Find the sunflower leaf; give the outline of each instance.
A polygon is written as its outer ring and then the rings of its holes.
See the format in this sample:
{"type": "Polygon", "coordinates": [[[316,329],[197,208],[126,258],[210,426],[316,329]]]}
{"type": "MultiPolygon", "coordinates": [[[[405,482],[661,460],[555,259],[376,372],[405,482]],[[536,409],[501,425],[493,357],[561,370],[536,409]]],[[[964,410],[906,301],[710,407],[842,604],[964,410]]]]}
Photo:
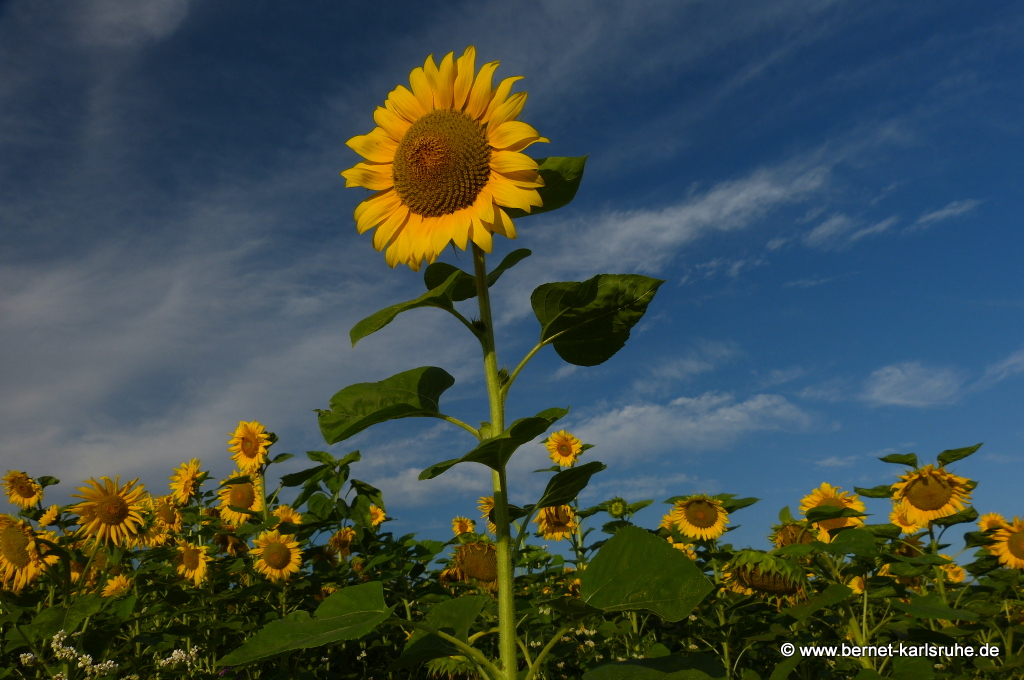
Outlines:
{"type": "MultiPolygon", "coordinates": [[[[424,282],[429,291],[445,284],[448,279],[457,272],[456,283],[452,290],[451,301],[457,302],[476,297],[476,289],[474,276],[447,263],[435,262],[427,267],[424,273],[424,282]]],[[[533,253],[528,249],[517,249],[505,256],[499,265],[487,275],[488,288],[493,286],[504,272],[533,253]]]]}
{"type": "Polygon", "coordinates": [[[680,654],[653,656],[649,651],[646,658],[607,664],[584,673],[583,680],[716,680],[726,677],[726,670],[718,660],[711,656],[700,653],[692,654],[680,654]]]}
{"type": "Polygon", "coordinates": [[[630,335],[630,329],[641,319],[663,280],[637,275],[621,275],[601,274],[582,282],[555,282],[542,285],[535,289],[531,297],[532,307],[541,325],[540,342],[552,344],[559,356],[569,363],[582,366],[594,366],[606,361],[622,348],[630,335]]]}
{"type": "Polygon", "coordinates": [[[646,530],[636,527],[622,527],[601,548],[581,575],[581,600],[592,606],[608,611],[648,610],[671,622],[681,621],[713,590],[713,586],[692,561],[668,543],[646,530]]]}
{"type": "Polygon", "coordinates": [[[806,603],[785,609],[780,613],[790,615],[802,623],[806,621],[812,614],[824,608],[830,607],[843,601],[853,593],[852,589],[844,585],[838,584],[831,584],[822,592],[814,595],[808,599],[806,603]]]}
{"type": "Polygon", "coordinates": [[[916,469],[918,466],[918,460],[916,454],[912,453],[907,454],[891,454],[878,458],[883,462],[894,464],[908,465],[916,469]]]}
{"type": "Polygon", "coordinates": [[[438,307],[449,311],[453,309],[453,294],[460,289],[460,283],[467,274],[453,267],[453,270],[443,282],[415,299],[389,306],[372,314],[357,323],[350,331],[350,338],[353,348],[359,340],[381,329],[392,321],[402,312],[422,307],[438,307]]]}
{"type": "Polygon", "coordinates": [[[892,494],[892,485],[886,484],[881,485],[869,488],[854,487],[854,491],[861,496],[872,498],[891,498],[892,494]]]}
{"type": "Polygon", "coordinates": [[[440,417],[439,400],[442,393],[454,384],[454,378],[440,367],[421,367],[394,375],[380,382],[355,384],[342,389],[331,398],[329,410],[317,410],[320,428],[326,442],[332,444],[342,441],[375,424],[393,419],[409,417],[440,417]]]}
{"type": "Polygon", "coordinates": [[[827,505],[821,505],[809,509],[805,514],[807,521],[814,523],[821,522],[834,519],[866,516],[865,513],[856,510],[852,508],[827,505]]]}
{"type": "Polygon", "coordinates": [[[969,506],[963,510],[948,516],[934,519],[931,520],[931,523],[939,526],[947,527],[952,526],[957,524],[974,522],[979,518],[979,514],[973,506],[969,506]]]}
{"type": "Polygon", "coordinates": [[[979,616],[968,610],[950,608],[938,594],[923,595],[919,596],[911,594],[911,602],[907,604],[896,601],[891,602],[892,606],[902,610],[918,618],[975,621],[979,616]]]}
{"type": "Polygon", "coordinates": [[[562,471],[555,475],[550,479],[544,492],[536,506],[539,509],[548,507],[565,505],[573,500],[587,485],[594,474],[607,469],[606,465],[597,461],[592,461],[585,464],[562,471]]]}
{"type": "Polygon", "coordinates": [[[515,208],[504,208],[505,212],[512,218],[519,218],[551,211],[564,206],[571,202],[575,196],[583,176],[587,156],[581,157],[549,157],[536,159],[539,166],[538,171],[544,182],[544,186],[538,189],[543,205],[538,207],[533,207],[530,212],[515,208]]]}
{"type": "Polygon", "coordinates": [[[434,464],[420,473],[419,480],[431,479],[438,476],[457,464],[465,462],[478,462],[496,471],[503,468],[518,447],[536,438],[548,430],[553,423],[567,414],[569,409],[550,408],[534,416],[517,420],[507,429],[497,436],[486,439],[471,451],[460,458],[452,459],[434,464]]]}
{"type": "MultiPolygon", "coordinates": [[[[438,603],[426,615],[425,624],[435,629],[447,632],[463,642],[467,642],[469,629],[479,616],[485,605],[490,601],[490,597],[486,595],[460,597],[438,603]]],[[[456,655],[462,653],[453,644],[433,634],[417,629],[409,639],[400,657],[389,666],[389,671],[417,665],[436,658],[456,655]]]]}
{"type": "Polygon", "coordinates": [[[948,464],[967,457],[971,455],[981,447],[984,443],[980,443],[973,446],[943,451],[938,455],[937,460],[940,466],[945,466],[948,464]]]}
{"type": "Polygon", "coordinates": [[[344,640],[357,639],[368,633],[392,614],[394,607],[387,608],[383,595],[383,585],[379,582],[371,582],[340,589],[326,598],[311,617],[308,612],[297,611],[285,619],[271,621],[241,646],[217,661],[215,666],[240,666],[293,650],[313,648],[344,640]]]}

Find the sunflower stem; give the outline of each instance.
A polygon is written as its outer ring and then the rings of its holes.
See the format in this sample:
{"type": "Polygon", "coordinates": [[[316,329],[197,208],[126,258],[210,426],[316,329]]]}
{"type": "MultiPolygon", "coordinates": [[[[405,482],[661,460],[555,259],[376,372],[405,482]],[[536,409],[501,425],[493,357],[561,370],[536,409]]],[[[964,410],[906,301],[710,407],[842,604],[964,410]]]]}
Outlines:
{"type": "MultiPolygon", "coordinates": [[[[497,530],[496,551],[498,584],[499,644],[501,667],[506,680],[516,680],[518,667],[515,616],[515,606],[513,594],[513,560],[509,522],[506,473],[503,464],[500,469],[492,472],[495,508],[495,522],[497,530]]],[[[496,436],[504,430],[504,406],[495,347],[495,342],[484,251],[474,244],[473,249],[475,280],[482,327],[479,337],[483,349],[485,374],[490,408],[490,436],[496,436]]]]}

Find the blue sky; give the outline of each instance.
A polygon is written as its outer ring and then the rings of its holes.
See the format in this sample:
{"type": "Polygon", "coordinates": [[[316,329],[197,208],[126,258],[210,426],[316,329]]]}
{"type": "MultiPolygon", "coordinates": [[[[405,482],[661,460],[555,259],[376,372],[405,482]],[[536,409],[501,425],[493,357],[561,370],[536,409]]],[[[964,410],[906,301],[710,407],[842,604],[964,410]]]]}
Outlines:
{"type": "MultiPolygon", "coordinates": [[[[530,99],[522,116],[552,142],[531,147],[532,156],[591,154],[578,199],[564,210],[519,220],[517,241],[497,239],[493,262],[516,247],[535,251],[494,289],[500,361],[513,366],[537,339],[528,294],[539,281],[582,280],[599,273],[640,273],[667,279],[624,351],[597,368],[570,368],[548,348],[521,374],[509,402],[510,419],[571,404],[564,426],[595,447],[586,456],[609,464],[583,500],[664,498],[692,492],[732,493],[764,499],[734,517],[733,543],[760,547],[775,515],[824,481],[846,488],[888,483],[900,469],[875,460],[886,453],[914,451],[926,461],[943,449],[986,443],[953,470],[979,481],[974,502],[979,511],[1024,515],[1017,486],[1024,455],[1024,279],[1021,275],[1024,69],[1024,8],[1018,3],[783,1],[669,2],[475,2],[380,4],[80,0],[8,0],[0,9],[0,467],[63,479],[47,499],[65,503],[84,478],[119,474],[163,493],[172,467],[198,456],[217,477],[231,472],[225,441],[239,420],[260,420],[281,437],[275,453],[324,449],[314,414],[340,388],[424,365],[442,366],[458,379],[442,406],[469,423],[486,418],[479,350],[464,329],[438,310],[414,310],[351,349],[346,332],[375,309],[421,294],[422,275],[388,267],[350,216],[365,192],[346,188],[338,173],[360,160],[343,142],[373,128],[372,110],[426,58],[476,45],[479,62],[501,60],[498,77],[521,75],[530,99]]],[[[416,480],[421,468],[469,450],[470,436],[442,422],[411,420],[377,426],[329,450],[364,453],[352,475],[383,488],[394,530],[444,539],[453,514],[476,516],[475,499],[490,488],[486,470],[465,464],[427,483],[416,480]]],[[[514,502],[528,502],[543,486],[544,451],[538,443],[523,447],[510,466],[514,502]]],[[[886,521],[887,503],[867,501],[876,521],[886,521]]],[[[469,257],[448,250],[442,259],[468,267],[469,257]]],[[[637,518],[652,527],[666,505],[637,518]]],[[[278,467],[281,474],[302,468],[298,458],[278,467]]]]}

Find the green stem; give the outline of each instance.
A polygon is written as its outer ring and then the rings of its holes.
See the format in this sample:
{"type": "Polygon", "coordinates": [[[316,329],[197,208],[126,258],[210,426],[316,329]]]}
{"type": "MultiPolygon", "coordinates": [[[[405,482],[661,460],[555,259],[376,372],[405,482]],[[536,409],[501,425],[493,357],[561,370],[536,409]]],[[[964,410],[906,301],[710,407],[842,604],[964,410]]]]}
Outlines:
{"type": "Polygon", "coordinates": [[[458,419],[444,414],[438,414],[434,417],[447,421],[464,429],[478,439],[482,439],[481,434],[477,429],[458,419]]]}
{"type": "Polygon", "coordinates": [[[538,654],[529,668],[524,680],[532,680],[538,673],[542,662],[547,656],[560,639],[570,631],[572,627],[566,626],[556,632],[538,654]]]}
{"type": "MultiPolygon", "coordinates": [[[[509,522],[506,472],[503,465],[500,470],[492,471],[492,481],[494,490],[498,584],[499,649],[502,669],[506,680],[516,680],[518,663],[515,627],[515,606],[513,594],[513,560],[509,522]]],[[[490,436],[496,436],[504,430],[504,407],[498,370],[484,251],[474,244],[473,249],[475,280],[480,312],[481,331],[478,336],[482,345],[486,380],[490,409],[490,436]]]]}
{"type": "Polygon", "coordinates": [[[500,670],[478,650],[456,637],[423,623],[395,618],[388,621],[388,623],[411,626],[417,629],[437,636],[449,642],[487,671],[497,680],[505,676],[500,670]]]}

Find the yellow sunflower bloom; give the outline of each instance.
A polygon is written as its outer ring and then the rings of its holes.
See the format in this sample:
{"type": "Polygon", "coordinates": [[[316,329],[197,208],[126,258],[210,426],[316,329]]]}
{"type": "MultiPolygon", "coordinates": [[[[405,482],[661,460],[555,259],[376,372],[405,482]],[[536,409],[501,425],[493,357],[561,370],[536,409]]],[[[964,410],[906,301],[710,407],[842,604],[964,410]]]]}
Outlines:
{"type": "Polygon", "coordinates": [[[19,593],[41,574],[46,565],[42,559],[36,539],[36,534],[27,522],[8,515],[0,515],[0,587],[19,593]]]}
{"type": "Polygon", "coordinates": [[[101,597],[108,598],[119,598],[125,596],[131,589],[133,584],[133,580],[124,575],[118,575],[113,578],[108,580],[101,593],[101,597]]]}
{"type": "Polygon", "coordinates": [[[994,513],[987,513],[981,516],[978,521],[979,530],[985,531],[1004,528],[1010,525],[1001,514],[993,512],[994,513]]]}
{"type": "Polygon", "coordinates": [[[60,516],[60,509],[58,505],[51,505],[39,518],[38,523],[40,527],[50,526],[56,524],[60,516]]]}
{"type": "Polygon", "coordinates": [[[243,473],[255,473],[267,459],[270,442],[270,436],[265,433],[265,427],[257,421],[247,422],[241,420],[234,433],[228,433],[232,437],[228,442],[228,451],[235,454],[232,458],[243,473]]]}
{"type": "Polygon", "coordinates": [[[488,253],[492,251],[492,233],[515,239],[515,227],[503,208],[518,208],[527,212],[543,204],[537,189],[543,185],[536,161],[519,152],[534,142],[548,142],[533,127],[516,120],[526,101],[526,93],[509,94],[518,77],[506,78],[494,89],[491,81],[498,62],[486,63],[477,74],[475,67],[476,49],[470,45],[457,60],[451,52],[437,65],[431,56],[410,74],[411,91],[400,84],[373,114],[378,126],[366,135],[353,137],[346,144],[367,160],[341,173],[348,187],[364,187],[376,192],[354,210],[359,234],[376,227],[372,245],[379,251],[387,248],[386,261],[391,268],[402,262],[417,271],[423,262],[432,263],[451,241],[464,250],[470,241],[488,253]]]}
{"type": "Polygon", "coordinates": [[[773,531],[769,538],[776,547],[783,547],[799,543],[806,544],[815,540],[817,532],[811,530],[803,523],[787,522],[773,528],[773,531]]]}
{"type": "Polygon", "coordinates": [[[846,585],[852,590],[854,595],[860,595],[864,593],[867,587],[866,581],[863,576],[852,576],[847,580],[846,585]]]}
{"type": "Polygon", "coordinates": [[[375,528],[377,527],[387,519],[385,511],[381,508],[375,505],[371,505],[369,510],[370,514],[371,525],[375,528]]]}
{"type": "Polygon", "coordinates": [[[899,477],[899,481],[892,486],[894,503],[901,503],[906,512],[907,520],[924,526],[934,519],[946,517],[964,509],[969,501],[971,493],[971,483],[967,479],[953,474],[941,467],[936,468],[930,463],[918,470],[909,472],[899,477]]]}
{"type": "Polygon", "coordinates": [[[461,545],[457,548],[453,567],[466,576],[482,582],[492,583],[497,581],[497,561],[496,548],[493,544],[485,542],[474,542],[461,545]]]}
{"type": "Polygon", "coordinates": [[[285,523],[302,524],[302,514],[287,505],[282,505],[275,508],[272,512],[273,515],[279,518],[281,523],[285,523]]]}
{"type": "Polygon", "coordinates": [[[988,547],[989,552],[997,557],[1000,563],[1007,568],[1016,569],[1024,569],[1024,520],[1015,516],[1007,525],[997,530],[992,537],[992,542],[988,547]]]}
{"type": "Polygon", "coordinates": [[[195,587],[199,587],[208,576],[208,563],[212,560],[203,546],[191,544],[179,539],[175,561],[177,573],[187,580],[191,580],[195,587]]]}
{"type": "MultiPolygon", "coordinates": [[[[261,512],[264,506],[256,485],[251,482],[236,482],[222,486],[218,493],[220,504],[219,511],[222,519],[235,526],[246,523],[250,518],[249,515],[230,509],[234,507],[253,512],[261,512]]],[[[245,476],[242,472],[234,472],[228,479],[245,476]]]]}
{"type": "Polygon", "coordinates": [[[495,502],[493,496],[481,496],[478,500],[478,508],[481,513],[481,517],[487,521],[487,528],[490,533],[497,535],[497,527],[490,519],[490,513],[494,508],[495,502]]]}
{"type": "Polygon", "coordinates": [[[337,551],[342,558],[346,558],[350,555],[352,547],[352,542],[357,538],[357,531],[351,527],[344,527],[335,533],[329,540],[328,544],[337,551]]]}
{"type": "Polygon", "coordinates": [[[86,480],[87,487],[79,487],[80,494],[72,494],[73,497],[83,498],[84,501],[74,506],[72,511],[79,515],[82,531],[94,537],[99,541],[125,547],[139,534],[144,521],[143,515],[145,491],[143,485],[135,486],[138,480],[134,479],[122,487],[119,483],[119,475],[113,481],[108,477],[101,477],[101,483],[93,479],[86,480]]]}
{"type": "Polygon", "coordinates": [[[547,450],[552,461],[562,467],[573,467],[577,461],[577,459],[582,450],[582,442],[570,433],[563,430],[549,436],[545,443],[547,450]]]}
{"type": "Polygon", "coordinates": [[[163,530],[169,533],[176,533],[181,531],[183,523],[183,517],[176,503],[173,495],[167,495],[158,497],[153,499],[153,514],[159,525],[163,530]]]}
{"type": "MultiPolygon", "coordinates": [[[[865,512],[865,506],[856,494],[840,491],[840,487],[833,487],[827,483],[822,483],[819,487],[803,498],[800,507],[800,512],[805,514],[814,507],[831,507],[848,508],[860,512],[865,512]]],[[[818,539],[826,543],[831,540],[829,531],[840,528],[861,526],[865,523],[861,517],[842,517],[815,523],[818,529],[818,539]]]]}
{"type": "Polygon", "coordinates": [[[540,510],[537,517],[533,521],[538,524],[538,529],[545,539],[559,541],[570,536],[578,527],[578,522],[572,507],[568,505],[547,507],[540,510]]]}
{"type": "Polygon", "coordinates": [[[686,554],[689,559],[696,560],[697,556],[694,550],[694,543],[686,543],[682,542],[678,543],[674,540],[672,536],[668,536],[665,540],[675,548],[686,554]]]}
{"type": "Polygon", "coordinates": [[[670,514],[671,520],[679,532],[692,539],[710,540],[719,538],[725,531],[725,526],[729,521],[728,515],[720,501],[711,498],[703,494],[696,494],[676,502],[670,514]]]}
{"type": "Polygon", "coordinates": [[[966,571],[960,566],[953,562],[953,558],[946,554],[940,554],[940,556],[951,561],[950,563],[942,565],[941,567],[944,573],[945,580],[954,583],[960,583],[966,580],[966,571]]]}
{"type": "Polygon", "coordinates": [[[24,509],[31,508],[43,499],[43,487],[24,472],[9,470],[3,478],[3,484],[10,503],[17,505],[24,509]]]}
{"type": "Polygon", "coordinates": [[[258,557],[254,567],[274,583],[290,580],[291,575],[299,571],[301,564],[301,552],[297,540],[291,535],[282,535],[276,529],[272,531],[264,531],[255,541],[255,546],[251,551],[252,555],[258,557]]]}
{"type": "Polygon", "coordinates": [[[186,506],[192,496],[198,492],[201,462],[198,458],[194,458],[182,464],[174,470],[170,479],[170,488],[175,503],[180,507],[186,506]]]}
{"type": "Polygon", "coordinates": [[[910,520],[906,510],[902,502],[898,502],[893,504],[893,509],[890,514],[890,523],[899,526],[904,534],[913,534],[925,528],[926,525],[919,524],[910,520]]]}
{"type": "Polygon", "coordinates": [[[459,516],[452,519],[452,527],[453,533],[457,536],[467,533],[472,533],[475,529],[475,522],[468,518],[459,516]]]}

